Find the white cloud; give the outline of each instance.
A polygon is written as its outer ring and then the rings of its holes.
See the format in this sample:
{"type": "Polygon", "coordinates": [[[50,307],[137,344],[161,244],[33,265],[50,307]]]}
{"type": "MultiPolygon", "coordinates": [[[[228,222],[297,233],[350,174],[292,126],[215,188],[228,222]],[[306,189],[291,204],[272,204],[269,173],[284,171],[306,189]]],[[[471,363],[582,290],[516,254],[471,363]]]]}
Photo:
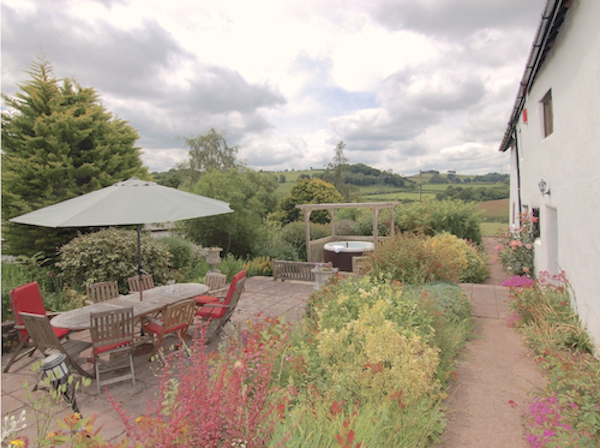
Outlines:
{"type": "Polygon", "coordinates": [[[2,0],[2,92],[13,95],[41,46],[58,77],[74,76],[82,85],[96,88],[106,107],[139,130],[144,162],[153,170],[165,170],[185,157],[186,151],[175,137],[203,133],[210,127],[228,130],[229,144],[241,146],[240,155],[254,168],[291,168],[320,167],[331,160],[336,142],[345,140],[350,161],[406,173],[429,169],[481,172],[505,162],[498,149],[544,0],[383,0],[348,2],[344,0],[260,0],[254,3],[237,0],[100,0],[2,0]]]}

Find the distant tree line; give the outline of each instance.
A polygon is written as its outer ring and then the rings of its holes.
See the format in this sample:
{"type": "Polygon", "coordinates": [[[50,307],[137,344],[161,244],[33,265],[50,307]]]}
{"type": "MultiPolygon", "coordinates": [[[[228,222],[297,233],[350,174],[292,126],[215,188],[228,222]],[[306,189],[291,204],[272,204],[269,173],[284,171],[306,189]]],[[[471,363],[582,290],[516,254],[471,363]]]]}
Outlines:
{"type": "MultiPolygon", "coordinates": [[[[405,187],[405,179],[400,175],[370,167],[361,163],[349,165],[343,175],[342,179],[344,183],[356,186],[369,186],[380,185],[398,187],[405,187]]],[[[334,172],[329,169],[322,173],[313,175],[313,177],[319,178],[333,184],[334,180],[334,172]]]]}
{"type": "Polygon", "coordinates": [[[439,174],[439,172],[434,172],[428,183],[433,184],[446,184],[477,183],[503,183],[508,184],[509,180],[509,174],[490,173],[483,175],[474,176],[473,178],[466,177],[462,179],[453,173],[448,173],[445,177],[439,174]]]}
{"type": "Polygon", "coordinates": [[[473,201],[478,202],[508,198],[510,195],[508,185],[504,185],[491,187],[456,187],[451,185],[447,187],[446,191],[437,193],[435,198],[438,200],[446,200],[450,199],[455,200],[461,200],[467,202],[473,201]]]}

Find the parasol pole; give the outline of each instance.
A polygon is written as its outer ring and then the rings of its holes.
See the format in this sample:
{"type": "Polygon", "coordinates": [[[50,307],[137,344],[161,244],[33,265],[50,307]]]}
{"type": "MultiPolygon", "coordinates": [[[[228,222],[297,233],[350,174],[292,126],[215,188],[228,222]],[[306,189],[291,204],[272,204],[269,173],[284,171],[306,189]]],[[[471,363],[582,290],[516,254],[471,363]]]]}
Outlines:
{"type": "Polygon", "coordinates": [[[141,302],[143,299],[143,294],[142,271],[141,248],[141,241],[140,232],[141,224],[138,224],[137,227],[138,252],[138,266],[139,286],[138,285],[140,300],[141,302]]]}

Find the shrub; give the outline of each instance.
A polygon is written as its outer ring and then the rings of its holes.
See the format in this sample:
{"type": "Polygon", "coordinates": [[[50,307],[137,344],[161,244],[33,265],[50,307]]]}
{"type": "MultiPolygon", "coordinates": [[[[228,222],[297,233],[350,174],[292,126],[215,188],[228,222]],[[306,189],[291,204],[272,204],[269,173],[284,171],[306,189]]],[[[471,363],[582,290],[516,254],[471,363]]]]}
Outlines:
{"type": "Polygon", "coordinates": [[[435,239],[411,234],[401,234],[386,240],[377,247],[369,256],[365,264],[366,270],[377,276],[381,275],[400,282],[410,284],[422,284],[426,282],[443,280],[455,282],[460,279],[467,266],[467,259],[465,254],[460,250],[457,242],[446,234],[435,239]]]}
{"type": "Polygon", "coordinates": [[[500,260],[504,269],[507,273],[520,276],[525,275],[533,278],[534,274],[534,246],[535,236],[534,226],[538,219],[532,215],[522,214],[520,216],[521,227],[515,229],[507,228],[507,231],[500,240],[501,244],[495,248],[502,251],[500,255],[500,260]]]}
{"type": "Polygon", "coordinates": [[[422,285],[408,285],[404,287],[404,295],[409,298],[416,301],[422,301],[425,296],[432,301],[434,307],[437,314],[442,314],[453,322],[458,322],[471,317],[473,313],[473,306],[464,292],[460,287],[453,283],[441,282],[435,282],[422,285]]]}
{"type": "Polygon", "coordinates": [[[256,276],[272,276],[272,263],[270,257],[258,257],[244,263],[244,268],[246,272],[247,277],[256,276]]]}
{"type": "Polygon", "coordinates": [[[336,235],[354,235],[354,229],[355,221],[350,219],[340,219],[335,222],[335,229],[336,235]]]}
{"type": "Polygon", "coordinates": [[[404,295],[418,302],[420,309],[424,310],[432,317],[431,326],[435,329],[431,343],[439,348],[439,364],[436,376],[443,384],[447,383],[455,373],[455,358],[461,348],[465,345],[473,330],[473,307],[464,291],[455,284],[443,282],[438,282],[417,286],[405,286],[404,295]]]}
{"type": "MultiPolygon", "coordinates": [[[[373,235],[373,217],[370,210],[366,213],[364,212],[357,218],[355,223],[352,227],[352,235],[363,235],[368,236],[373,235]]],[[[390,223],[389,214],[386,209],[378,215],[378,234],[381,236],[385,236],[389,234],[389,227],[390,223]]]]}
{"type": "MultiPolygon", "coordinates": [[[[371,306],[366,303],[359,307],[357,319],[347,322],[341,329],[323,328],[317,336],[318,352],[324,368],[330,371],[334,395],[339,398],[346,397],[360,400],[366,390],[371,400],[380,401],[390,394],[403,391],[406,404],[416,403],[424,395],[431,393],[437,386],[433,380],[438,362],[437,351],[429,346],[416,334],[385,317],[393,313],[392,304],[382,297],[371,306]]],[[[371,290],[364,293],[378,295],[378,291],[371,290]]]]}
{"type": "Polygon", "coordinates": [[[482,213],[478,211],[476,203],[466,203],[458,200],[448,201],[425,200],[421,202],[415,202],[408,204],[403,204],[396,209],[396,224],[401,231],[432,236],[438,233],[447,232],[455,235],[460,238],[472,241],[478,245],[482,245],[482,238],[480,226],[482,218],[482,213]]]}
{"type": "Polygon", "coordinates": [[[200,254],[197,247],[193,242],[175,235],[171,235],[157,239],[160,243],[164,244],[171,255],[170,266],[175,269],[185,271],[191,268],[193,264],[199,260],[200,254]]]}
{"type": "Polygon", "coordinates": [[[466,252],[468,265],[466,269],[461,276],[461,281],[467,283],[480,283],[488,277],[490,273],[490,270],[486,262],[486,257],[482,254],[483,249],[468,243],[464,240],[459,240],[464,243],[463,247],[466,252]]]}
{"type": "Polygon", "coordinates": [[[437,351],[426,343],[432,338],[431,315],[419,309],[416,301],[404,296],[400,287],[396,284],[382,283],[368,276],[358,280],[341,281],[328,288],[317,297],[311,296],[311,303],[313,324],[318,330],[315,339],[317,354],[321,368],[326,371],[330,390],[335,399],[363,399],[365,394],[372,400],[379,401],[389,395],[403,390],[405,403],[416,403],[421,397],[430,393],[439,386],[433,380],[438,362],[437,351]]]}
{"type": "MultiPolygon", "coordinates": [[[[136,230],[110,228],[93,233],[79,236],[60,248],[60,261],[55,264],[62,270],[62,274],[67,285],[77,288],[82,288],[84,284],[89,284],[104,281],[118,281],[119,289],[122,293],[128,292],[127,279],[137,273],[138,260],[137,255],[138,248],[136,230]]],[[[166,283],[170,276],[168,265],[171,255],[165,246],[145,232],[141,237],[141,248],[142,262],[144,269],[153,275],[156,284],[166,283]]]]}
{"type": "MultiPolygon", "coordinates": [[[[293,222],[286,225],[280,231],[281,240],[292,247],[300,259],[306,260],[306,237],[305,224],[302,222],[293,222]]],[[[311,240],[327,237],[331,234],[329,226],[324,224],[310,223],[309,229],[311,240]]]]}

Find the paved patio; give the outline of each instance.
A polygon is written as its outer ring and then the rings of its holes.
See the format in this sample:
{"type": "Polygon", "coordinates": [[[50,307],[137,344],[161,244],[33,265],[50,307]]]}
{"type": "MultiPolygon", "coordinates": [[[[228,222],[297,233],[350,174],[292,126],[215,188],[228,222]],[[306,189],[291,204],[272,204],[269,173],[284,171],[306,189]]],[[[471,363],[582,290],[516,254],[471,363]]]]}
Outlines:
{"type": "MultiPolygon", "coordinates": [[[[232,319],[233,323],[239,327],[258,314],[262,316],[285,316],[288,321],[295,322],[303,316],[307,298],[313,290],[313,282],[284,281],[275,281],[270,277],[252,277],[247,279],[245,289],[232,319]]],[[[159,374],[163,366],[157,362],[148,362],[148,354],[141,354],[135,357],[136,385],[132,386],[131,381],[122,382],[108,387],[110,393],[122,406],[128,415],[136,416],[146,411],[148,400],[156,395],[160,381],[159,374]]],[[[2,416],[19,413],[23,409],[30,410],[23,385],[27,381],[30,390],[37,378],[37,374],[30,371],[32,364],[43,358],[37,353],[31,358],[27,357],[15,363],[8,373],[1,373],[2,407],[2,416]]],[[[90,385],[77,393],[77,400],[80,411],[84,417],[98,416],[96,427],[103,426],[101,433],[106,440],[118,440],[124,436],[125,429],[123,424],[107,398],[107,393],[97,394],[95,380],[90,385]]],[[[35,440],[35,422],[30,419],[28,428],[20,433],[27,436],[31,441],[35,440]]],[[[89,339],[89,331],[76,334],[74,338],[89,339]]],[[[8,361],[9,354],[1,356],[3,368],[8,361]]],[[[82,366],[89,371],[93,371],[93,364],[86,363],[82,366]]],[[[208,348],[215,349],[219,343],[218,338],[208,348]]],[[[64,405],[62,415],[71,410],[64,405]]],[[[32,394],[47,394],[44,390],[32,394]]],[[[87,353],[83,352],[83,357],[87,357],[87,353]]]]}

